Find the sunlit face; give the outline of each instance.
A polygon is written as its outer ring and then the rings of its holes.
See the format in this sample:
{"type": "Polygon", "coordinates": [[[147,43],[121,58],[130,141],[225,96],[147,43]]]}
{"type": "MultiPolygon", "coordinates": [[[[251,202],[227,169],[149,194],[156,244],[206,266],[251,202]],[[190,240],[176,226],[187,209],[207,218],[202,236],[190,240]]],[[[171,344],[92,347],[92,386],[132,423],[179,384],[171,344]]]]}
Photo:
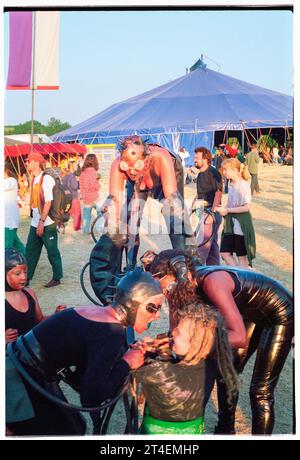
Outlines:
{"type": "Polygon", "coordinates": [[[222,167],[222,174],[226,179],[235,180],[238,176],[239,178],[239,172],[235,169],[231,168],[227,165],[226,165],[222,167]]]}
{"type": "Polygon", "coordinates": [[[12,289],[15,290],[20,290],[25,287],[25,286],[27,282],[27,265],[18,265],[13,268],[7,272],[6,277],[7,282],[12,289]]]}
{"type": "Polygon", "coordinates": [[[124,161],[128,169],[124,171],[127,176],[133,181],[137,180],[144,174],[146,167],[146,163],[144,153],[144,145],[142,144],[130,143],[127,148],[123,153],[121,159],[120,168],[122,171],[122,165],[124,161]],[[143,163],[145,167],[141,168],[141,166],[143,163]]]}
{"type": "Polygon", "coordinates": [[[200,168],[204,166],[205,162],[205,161],[202,157],[202,152],[197,152],[195,155],[194,159],[194,163],[197,168],[200,168]]]}
{"type": "Polygon", "coordinates": [[[31,172],[35,171],[38,166],[39,168],[39,162],[37,161],[32,160],[28,161],[27,159],[26,164],[27,168],[29,172],[31,172]]]}
{"type": "Polygon", "coordinates": [[[190,319],[185,319],[187,320],[180,321],[177,327],[173,329],[172,333],[173,339],[173,344],[172,348],[175,353],[179,355],[184,356],[188,353],[190,349],[191,343],[190,339],[191,321],[190,319]]]}
{"type": "Polygon", "coordinates": [[[164,294],[159,294],[159,295],[148,297],[146,301],[141,304],[138,308],[136,317],[135,322],[133,327],[136,332],[140,334],[146,330],[147,330],[149,323],[157,320],[160,316],[160,311],[162,304],[164,300],[164,294]]]}

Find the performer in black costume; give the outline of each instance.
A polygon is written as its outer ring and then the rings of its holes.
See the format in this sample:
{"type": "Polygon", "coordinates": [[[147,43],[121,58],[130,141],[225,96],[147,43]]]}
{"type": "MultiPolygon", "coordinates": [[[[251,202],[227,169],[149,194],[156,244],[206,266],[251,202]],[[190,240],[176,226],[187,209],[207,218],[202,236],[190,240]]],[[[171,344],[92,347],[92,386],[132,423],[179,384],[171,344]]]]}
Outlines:
{"type": "Polygon", "coordinates": [[[90,277],[92,286],[96,295],[104,305],[108,303],[114,292],[112,287],[115,283],[114,275],[120,272],[121,267],[122,249],[126,247],[127,257],[127,268],[132,268],[136,265],[136,261],[139,244],[139,228],[146,200],[150,197],[163,202],[162,212],[168,228],[172,247],[184,249],[187,244],[196,244],[183,201],[183,170],[180,158],[174,154],[156,144],[145,143],[139,136],[130,136],[120,142],[120,156],[112,164],[110,172],[110,186],[109,195],[102,209],[106,216],[106,222],[104,232],[91,252],[90,261],[90,277]],[[122,195],[124,191],[126,185],[127,197],[127,209],[122,204],[122,195]]]}
{"type": "Polygon", "coordinates": [[[204,416],[205,408],[213,387],[218,366],[228,388],[229,399],[234,395],[238,384],[238,377],[233,367],[232,356],[223,319],[216,309],[207,305],[198,302],[187,307],[185,311],[181,312],[178,326],[173,330],[171,339],[157,338],[151,343],[145,338],[141,344],[146,352],[145,364],[134,372],[137,382],[141,383],[146,401],[146,408],[140,432],[144,434],[202,434],[204,430],[204,416]],[[210,351],[213,351],[213,356],[209,357],[210,351]]]}
{"type": "MultiPolygon", "coordinates": [[[[174,315],[175,311],[183,309],[190,296],[200,298],[204,301],[215,305],[224,316],[229,335],[229,343],[237,349],[234,362],[236,369],[240,374],[250,357],[256,350],[256,358],[250,388],[250,395],[252,414],[252,434],[271,434],[274,426],[274,391],[283,367],[290,350],[294,333],[294,316],[293,299],[291,293],[278,282],[262,274],[249,270],[226,266],[200,266],[188,256],[188,252],[177,250],[166,250],[157,255],[150,266],[150,271],[160,278],[162,288],[167,292],[170,308],[171,326],[175,324],[174,315]],[[241,324],[241,317],[237,318],[239,313],[243,318],[246,328],[246,335],[241,324]]],[[[219,381],[218,386],[219,420],[214,433],[234,434],[235,413],[238,395],[232,407],[228,404],[226,394],[226,386],[219,381]]]]}
{"type": "MultiPolygon", "coordinates": [[[[34,327],[32,331],[18,338],[13,347],[14,354],[34,379],[44,386],[49,377],[57,375],[57,371],[66,367],[75,366],[80,376],[80,399],[84,406],[96,406],[108,398],[115,396],[129,372],[143,364],[144,356],[140,350],[128,350],[126,338],[126,327],[131,325],[139,334],[146,330],[149,323],[159,318],[159,311],[164,297],[159,282],[150,275],[137,268],[125,276],[117,286],[116,295],[112,304],[104,308],[94,307],[80,307],[70,308],[53,316],[34,327]]],[[[25,389],[7,355],[6,414],[6,423],[12,433],[22,435],[54,435],[83,434],[86,428],[78,419],[78,414],[61,408],[41,395],[28,383],[24,381],[25,389]]]]}

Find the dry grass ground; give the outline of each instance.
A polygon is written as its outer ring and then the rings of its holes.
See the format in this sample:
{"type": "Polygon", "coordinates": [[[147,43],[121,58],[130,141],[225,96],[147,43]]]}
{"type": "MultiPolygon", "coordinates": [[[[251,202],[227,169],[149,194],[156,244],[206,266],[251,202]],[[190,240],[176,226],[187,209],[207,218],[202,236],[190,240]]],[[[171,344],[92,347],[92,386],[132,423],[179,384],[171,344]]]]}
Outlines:
{"type": "MultiPolygon", "coordinates": [[[[257,243],[257,256],[254,262],[254,269],[274,278],[292,290],[293,286],[293,213],[292,202],[293,168],[286,166],[267,166],[261,165],[259,173],[259,179],[262,192],[253,198],[252,211],[256,233],[257,243]]],[[[79,279],[81,269],[88,260],[93,244],[91,237],[73,232],[71,222],[65,233],[59,235],[59,245],[62,255],[64,271],[64,279],[60,286],[50,289],[44,289],[43,285],[51,278],[51,270],[44,249],[31,286],[35,289],[43,310],[46,314],[52,312],[58,304],[77,305],[88,305],[89,303],[81,289],[79,279]]],[[[293,359],[290,353],[276,388],[275,401],[276,420],[274,434],[287,434],[292,433],[292,426],[293,414],[292,410],[293,388],[293,359]]],[[[243,374],[237,417],[236,429],[238,434],[249,434],[251,430],[251,413],[248,393],[254,358],[247,365],[243,374]]],[[[141,253],[150,247],[160,250],[170,248],[170,243],[167,235],[148,235],[142,232],[141,253]]],[[[212,433],[217,416],[216,396],[213,391],[212,399],[207,408],[206,415],[206,433],[212,433]]],[[[121,408],[113,417],[109,433],[116,434],[121,434],[124,426],[120,421],[123,417],[121,408]]],[[[167,330],[168,325],[167,312],[164,311],[160,321],[151,328],[151,335],[167,330]]],[[[20,233],[21,238],[25,243],[29,227],[29,218],[25,215],[28,210],[22,210],[20,233]]],[[[186,186],[186,197],[195,196],[195,184],[186,186]]],[[[102,197],[106,197],[107,185],[105,182],[102,186],[102,197]]],[[[151,218],[152,209],[147,208],[144,215],[151,218]]]]}

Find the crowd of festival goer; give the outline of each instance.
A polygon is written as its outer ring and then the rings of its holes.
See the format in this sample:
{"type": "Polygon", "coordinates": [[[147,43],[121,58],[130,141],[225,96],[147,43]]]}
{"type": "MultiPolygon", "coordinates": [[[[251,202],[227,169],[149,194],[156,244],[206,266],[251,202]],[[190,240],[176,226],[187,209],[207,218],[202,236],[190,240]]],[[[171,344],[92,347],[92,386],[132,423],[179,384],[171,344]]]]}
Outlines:
{"type": "MultiPolygon", "coordinates": [[[[54,200],[55,175],[47,171],[45,158],[37,153],[28,154],[27,167],[32,177],[23,176],[17,181],[8,165],[5,169],[5,338],[7,347],[6,366],[6,435],[64,435],[85,434],[85,420],[71,407],[58,404],[56,398],[66,401],[58,383],[61,371],[75,366],[71,386],[79,392],[81,405],[91,409],[92,420],[96,425],[95,406],[115,397],[130,376],[141,386],[146,401],[139,434],[203,434],[205,409],[215,381],[217,385],[219,411],[215,434],[235,434],[235,414],[238,396],[240,374],[251,355],[257,353],[250,388],[252,419],[252,434],[271,434],[274,426],[274,391],[292,343],[294,327],[292,294],[279,283],[251,269],[256,250],[255,235],[250,209],[252,194],[260,192],[257,175],[261,159],[256,144],[252,145],[248,155],[242,155],[237,144],[220,144],[213,153],[204,147],[196,147],[194,166],[187,168],[188,151],[181,147],[179,156],[157,145],[145,142],[138,136],[130,136],[120,142],[119,154],[111,166],[109,197],[100,207],[99,165],[95,154],[88,154],[80,165],[71,160],[63,170],[56,171],[62,184],[72,196],[70,214],[73,219],[73,230],[90,234],[93,208],[96,216],[105,213],[106,230],[93,248],[90,258],[90,281],[95,294],[102,304],[85,307],[67,307],[60,298],[55,313],[46,318],[30,285],[44,245],[52,268],[52,277],[45,287],[50,288],[60,285],[63,273],[57,234],[64,224],[58,225],[51,210],[54,200]],[[150,197],[163,203],[162,212],[166,221],[172,249],[158,253],[149,250],[141,257],[141,267],[135,268],[139,244],[139,230],[143,209],[138,200],[150,197]],[[169,328],[163,339],[146,337],[135,342],[132,331],[140,334],[148,329],[151,323],[159,320],[159,312],[165,301],[169,308],[169,328]],[[31,220],[25,248],[17,233],[19,225],[18,193],[23,202],[28,194],[31,220]],[[183,182],[196,181],[196,194],[192,206],[200,219],[195,233],[190,223],[184,200],[183,182]],[[125,237],[119,233],[120,223],[124,217],[119,197],[125,186],[131,206],[126,207],[125,223],[136,216],[136,228],[128,228],[125,237]],[[127,267],[122,274],[122,254],[125,247],[127,254],[127,267]],[[218,229],[223,220],[223,227],[220,242],[218,229]]],[[[273,149],[271,156],[275,165],[283,155],[273,149]]],[[[285,164],[291,164],[292,152],[285,154],[285,164]]]]}

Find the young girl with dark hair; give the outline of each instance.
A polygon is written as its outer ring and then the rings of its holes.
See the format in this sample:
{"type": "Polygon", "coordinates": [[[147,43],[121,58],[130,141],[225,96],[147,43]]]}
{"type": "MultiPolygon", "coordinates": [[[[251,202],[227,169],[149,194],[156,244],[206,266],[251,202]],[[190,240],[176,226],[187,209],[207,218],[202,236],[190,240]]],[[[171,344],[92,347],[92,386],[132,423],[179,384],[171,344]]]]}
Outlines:
{"type": "MultiPolygon", "coordinates": [[[[31,330],[34,326],[47,318],[43,314],[35,292],[32,288],[26,287],[27,279],[27,261],[22,253],[12,248],[5,249],[5,339],[6,345],[10,342],[15,341],[21,335],[26,333],[31,330]]],[[[56,308],[56,312],[60,311],[66,307],[61,305],[56,308]]]]}

